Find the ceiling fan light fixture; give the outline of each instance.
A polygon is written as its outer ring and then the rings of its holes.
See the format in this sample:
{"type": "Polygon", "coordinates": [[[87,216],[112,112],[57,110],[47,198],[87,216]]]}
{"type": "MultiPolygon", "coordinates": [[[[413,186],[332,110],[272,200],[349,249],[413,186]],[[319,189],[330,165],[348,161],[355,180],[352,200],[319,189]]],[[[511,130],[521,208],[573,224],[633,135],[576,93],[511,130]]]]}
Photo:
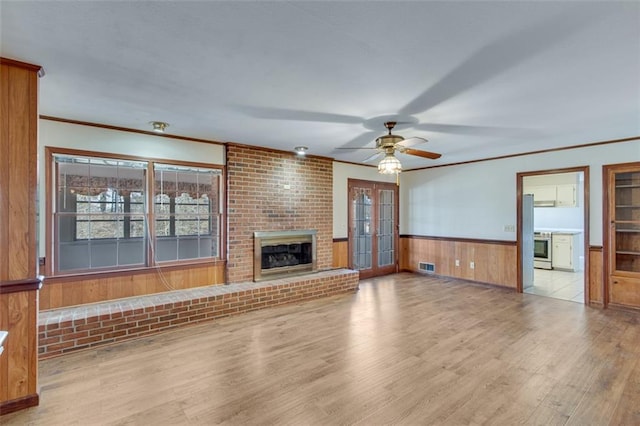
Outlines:
{"type": "Polygon", "coordinates": [[[148,123],[152,125],[152,130],[155,132],[160,133],[164,133],[166,128],[169,127],[169,123],[158,121],[151,121],[148,123]]]}
{"type": "Polygon", "coordinates": [[[298,146],[294,148],[294,150],[298,155],[303,156],[305,155],[307,150],[308,150],[308,147],[304,146],[298,146]]]}
{"type": "Polygon", "coordinates": [[[378,169],[379,173],[384,174],[397,174],[401,172],[402,166],[399,160],[395,157],[393,153],[387,153],[383,159],[382,159],[378,165],[378,169]]]}

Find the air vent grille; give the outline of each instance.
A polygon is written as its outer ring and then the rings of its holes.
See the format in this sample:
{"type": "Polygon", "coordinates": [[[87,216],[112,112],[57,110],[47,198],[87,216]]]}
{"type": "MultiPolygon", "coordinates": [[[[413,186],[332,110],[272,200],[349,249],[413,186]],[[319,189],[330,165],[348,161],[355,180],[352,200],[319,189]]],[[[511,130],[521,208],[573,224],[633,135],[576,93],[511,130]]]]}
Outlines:
{"type": "Polygon", "coordinates": [[[419,270],[428,273],[435,273],[435,264],[433,263],[423,262],[419,262],[419,267],[418,265],[419,270]]]}

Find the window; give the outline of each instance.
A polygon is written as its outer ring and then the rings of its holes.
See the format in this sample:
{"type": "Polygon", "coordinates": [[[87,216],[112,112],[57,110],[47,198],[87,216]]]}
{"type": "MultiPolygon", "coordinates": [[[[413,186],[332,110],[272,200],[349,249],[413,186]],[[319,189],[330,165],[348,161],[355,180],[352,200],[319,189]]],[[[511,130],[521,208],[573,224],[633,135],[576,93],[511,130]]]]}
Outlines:
{"type": "Polygon", "coordinates": [[[153,161],[136,161],[62,154],[54,154],[53,159],[57,195],[53,201],[54,235],[53,241],[54,273],[93,270],[106,270],[130,267],[152,266],[156,263],[220,257],[220,208],[219,203],[222,185],[220,169],[166,164],[153,161]]]}
{"type": "Polygon", "coordinates": [[[154,192],[154,209],[156,240],[156,260],[163,261],[216,256],[218,252],[218,241],[216,237],[219,233],[218,210],[218,189],[220,185],[220,175],[218,170],[182,167],[160,164],[156,164],[154,168],[155,179],[154,192]]]}

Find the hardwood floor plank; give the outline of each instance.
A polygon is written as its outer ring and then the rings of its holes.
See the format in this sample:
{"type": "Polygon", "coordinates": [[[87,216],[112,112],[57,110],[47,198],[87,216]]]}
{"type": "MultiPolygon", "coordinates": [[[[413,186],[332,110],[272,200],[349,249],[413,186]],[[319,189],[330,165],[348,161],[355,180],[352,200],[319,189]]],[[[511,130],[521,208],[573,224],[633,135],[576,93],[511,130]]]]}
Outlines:
{"type": "Polygon", "coordinates": [[[611,424],[625,425],[630,424],[640,424],[640,360],[637,360],[633,370],[627,380],[625,387],[612,416],[611,424]]]}
{"type": "MultiPolygon", "coordinates": [[[[640,349],[640,335],[636,327],[628,326],[624,330],[614,350],[606,354],[593,384],[576,407],[575,412],[570,419],[569,424],[578,425],[588,422],[602,423],[612,418],[625,390],[628,390],[629,378],[638,362],[629,362],[630,359],[637,360],[637,354],[640,349]],[[595,399],[597,403],[593,403],[595,399]]],[[[636,408],[640,405],[640,399],[636,399],[634,404],[636,408]]],[[[639,392],[636,387],[635,394],[639,392]]]]}
{"type": "Polygon", "coordinates": [[[2,425],[104,424],[108,425],[187,424],[310,425],[445,424],[640,424],[640,313],[594,309],[572,302],[545,298],[457,280],[405,273],[361,281],[359,293],[276,307],[47,360],[40,362],[41,406],[1,417],[2,425]]]}

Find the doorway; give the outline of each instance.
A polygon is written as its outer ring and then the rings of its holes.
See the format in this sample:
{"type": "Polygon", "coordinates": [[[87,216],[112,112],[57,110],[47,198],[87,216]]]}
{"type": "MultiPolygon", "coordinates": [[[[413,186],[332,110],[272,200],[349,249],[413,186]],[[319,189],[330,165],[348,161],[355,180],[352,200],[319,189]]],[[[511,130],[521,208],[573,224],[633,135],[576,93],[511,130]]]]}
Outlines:
{"type": "Polygon", "coordinates": [[[518,291],[526,293],[589,304],[588,248],[589,248],[588,216],[589,206],[588,195],[589,167],[580,167],[521,173],[517,173],[518,233],[518,291]],[[532,238],[534,246],[533,274],[524,250],[532,238]],[[533,227],[525,225],[530,214],[533,221],[533,227]],[[527,206],[527,199],[533,196],[533,206],[527,206]]]}
{"type": "Polygon", "coordinates": [[[397,272],[398,254],[398,188],[396,184],[352,179],[348,179],[349,204],[348,219],[349,226],[348,235],[349,257],[349,268],[359,271],[361,279],[384,275],[397,272]]]}

